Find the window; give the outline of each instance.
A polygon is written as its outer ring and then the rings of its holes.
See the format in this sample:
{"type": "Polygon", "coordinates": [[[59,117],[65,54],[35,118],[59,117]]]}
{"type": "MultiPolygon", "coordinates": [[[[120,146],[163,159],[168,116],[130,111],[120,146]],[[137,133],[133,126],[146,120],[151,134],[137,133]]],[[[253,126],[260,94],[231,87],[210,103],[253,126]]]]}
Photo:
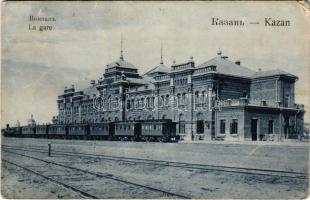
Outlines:
{"type": "Polygon", "coordinates": [[[289,107],[290,101],[289,103],[290,99],[289,95],[286,95],[284,101],[284,107],[289,107]]]}
{"type": "Polygon", "coordinates": [[[201,102],[204,103],[205,103],[205,95],[206,95],[205,91],[203,91],[201,97],[201,102]]]}
{"type": "Polygon", "coordinates": [[[130,109],[131,108],[130,104],[130,100],[127,100],[127,109],[130,109]]]}
{"type": "Polygon", "coordinates": [[[220,132],[221,134],[225,134],[227,132],[225,131],[226,127],[225,120],[220,120],[220,132]]]}
{"type": "Polygon", "coordinates": [[[179,94],[177,94],[177,104],[180,105],[181,103],[181,95],[179,94]]]}
{"type": "Polygon", "coordinates": [[[199,103],[199,93],[198,90],[195,94],[195,103],[199,103]]]}
{"type": "Polygon", "coordinates": [[[186,93],[183,93],[182,96],[182,105],[186,104],[186,93]]]}
{"type": "Polygon", "coordinates": [[[274,123],[273,120],[269,120],[268,125],[268,131],[269,129],[268,133],[270,134],[273,134],[274,125],[272,124],[274,123]]]}
{"type": "Polygon", "coordinates": [[[238,120],[237,119],[233,119],[231,125],[231,129],[230,133],[233,134],[237,134],[238,132],[238,120]]]}
{"type": "Polygon", "coordinates": [[[163,96],[161,96],[160,106],[164,106],[165,97],[163,96]]]}
{"type": "Polygon", "coordinates": [[[185,133],[185,123],[183,122],[179,122],[179,133],[185,133]]]}
{"type": "Polygon", "coordinates": [[[165,105],[169,105],[169,95],[166,95],[166,98],[165,105]]]}

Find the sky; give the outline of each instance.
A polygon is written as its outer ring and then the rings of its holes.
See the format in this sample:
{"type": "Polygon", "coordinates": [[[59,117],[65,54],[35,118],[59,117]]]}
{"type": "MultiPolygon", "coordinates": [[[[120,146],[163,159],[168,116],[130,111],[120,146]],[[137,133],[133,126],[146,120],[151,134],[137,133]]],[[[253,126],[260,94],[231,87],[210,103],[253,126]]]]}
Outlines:
{"type": "Polygon", "coordinates": [[[2,127],[7,123],[14,124],[18,119],[23,125],[32,113],[39,123],[49,123],[52,117],[57,114],[57,107],[56,100],[65,87],[73,83],[78,90],[88,86],[91,79],[98,79],[104,71],[106,65],[118,59],[120,55],[120,39],[122,34],[124,39],[124,54],[125,60],[135,65],[141,74],[159,64],[160,60],[160,48],[163,47],[164,63],[169,67],[174,60],[178,63],[186,62],[193,56],[195,63],[200,64],[216,56],[219,48],[231,61],[240,60],[242,65],[254,70],[282,69],[299,77],[296,87],[296,103],[304,104],[309,111],[309,23],[306,18],[303,9],[295,2],[217,2],[208,2],[2,2],[2,21],[1,98],[2,127]],[[211,26],[212,17],[234,20],[244,20],[247,25],[240,27],[211,26]],[[291,20],[291,27],[264,27],[265,16],[277,19],[291,20]],[[29,16],[42,17],[54,17],[57,22],[29,22],[29,16]],[[39,31],[29,30],[29,25],[47,25],[52,26],[52,31],[39,31]],[[260,25],[248,25],[249,21],[259,21],[260,25]]]}

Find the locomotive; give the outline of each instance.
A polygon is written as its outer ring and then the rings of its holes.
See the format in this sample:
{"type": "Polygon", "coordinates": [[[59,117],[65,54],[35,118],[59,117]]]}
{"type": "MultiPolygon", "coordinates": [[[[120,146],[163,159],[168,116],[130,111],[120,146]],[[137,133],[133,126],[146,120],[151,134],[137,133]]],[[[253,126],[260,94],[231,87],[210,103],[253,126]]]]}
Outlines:
{"type": "Polygon", "coordinates": [[[146,141],[169,142],[176,142],[180,139],[176,132],[176,123],[168,119],[162,120],[146,120],[134,121],[112,122],[91,123],[71,124],[58,124],[36,125],[32,125],[17,127],[9,127],[9,125],[4,129],[2,131],[5,137],[28,137],[33,138],[78,139],[99,140],[122,141],[146,141]]]}

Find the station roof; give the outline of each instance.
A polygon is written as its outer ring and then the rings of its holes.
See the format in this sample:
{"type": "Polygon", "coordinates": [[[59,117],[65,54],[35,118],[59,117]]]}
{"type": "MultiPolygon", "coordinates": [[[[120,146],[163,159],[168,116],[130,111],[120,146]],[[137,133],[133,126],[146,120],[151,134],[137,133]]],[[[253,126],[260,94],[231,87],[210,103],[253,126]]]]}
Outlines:
{"type": "Polygon", "coordinates": [[[159,72],[165,73],[169,73],[170,71],[170,69],[162,63],[161,64],[153,68],[146,73],[145,74],[147,75],[159,72]]]}
{"type": "Polygon", "coordinates": [[[97,94],[98,90],[97,92],[97,89],[95,85],[92,85],[88,87],[83,90],[83,94],[86,95],[90,96],[88,97],[93,97],[93,95],[97,94]]]}
{"type": "Polygon", "coordinates": [[[216,69],[217,73],[222,74],[235,76],[244,77],[248,77],[248,78],[252,77],[255,73],[255,71],[237,64],[236,63],[229,60],[228,59],[227,57],[222,56],[218,56],[197,66],[196,69],[197,69],[209,66],[216,66],[216,69]]]}
{"type": "Polygon", "coordinates": [[[294,75],[284,71],[285,70],[276,69],[274,70],[260,71],[255,73],[253,76],[253,78],[267,77],[270,76],[282,75],[291,77],[295,79],[297,79],[297,76],[294,75]]]}
{"type": "Polygon", "coordinates": [[[111,63],[107,65],[107,69],[110,68],[117,67],[126,68],[133,69],[137,69],[134,65],[128,62],[123,59],[118,59],[120,60],[111,63]]]}

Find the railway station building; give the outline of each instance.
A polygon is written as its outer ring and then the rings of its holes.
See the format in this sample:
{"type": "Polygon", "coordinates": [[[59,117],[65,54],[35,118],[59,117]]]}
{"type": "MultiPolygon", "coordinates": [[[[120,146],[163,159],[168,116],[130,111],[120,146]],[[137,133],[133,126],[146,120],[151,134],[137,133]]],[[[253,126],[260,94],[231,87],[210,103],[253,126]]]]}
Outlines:
{"type": "Polygon", "coordinates": [[[92,80],[89,87],[83,90],[75,90],[74,86],[65,88],[63,94],[59,95],[57,100],[59,113],[52,121],[59,124],[88,123],[147,120],[170,119],[177,123],[177,133],[187,140],[232,140],[245,141],[266,140],[279,141],[290,139],[296,139],[303,131],[304,106],[295,103],[295,83],[299,77],[281,70],[255,71],[243,66],[240,61],[232,61],[220,52],[213,58],[197,65],[191,57],[186,63],[174,63],[169,67],[164,64],[162,56],[158,66],[153,67],[146,73],[140,76],[137,67],[125,60],[122,49],[120,58],[114,62],[106,65],[103,75],[97,80],[92,80]]]}

